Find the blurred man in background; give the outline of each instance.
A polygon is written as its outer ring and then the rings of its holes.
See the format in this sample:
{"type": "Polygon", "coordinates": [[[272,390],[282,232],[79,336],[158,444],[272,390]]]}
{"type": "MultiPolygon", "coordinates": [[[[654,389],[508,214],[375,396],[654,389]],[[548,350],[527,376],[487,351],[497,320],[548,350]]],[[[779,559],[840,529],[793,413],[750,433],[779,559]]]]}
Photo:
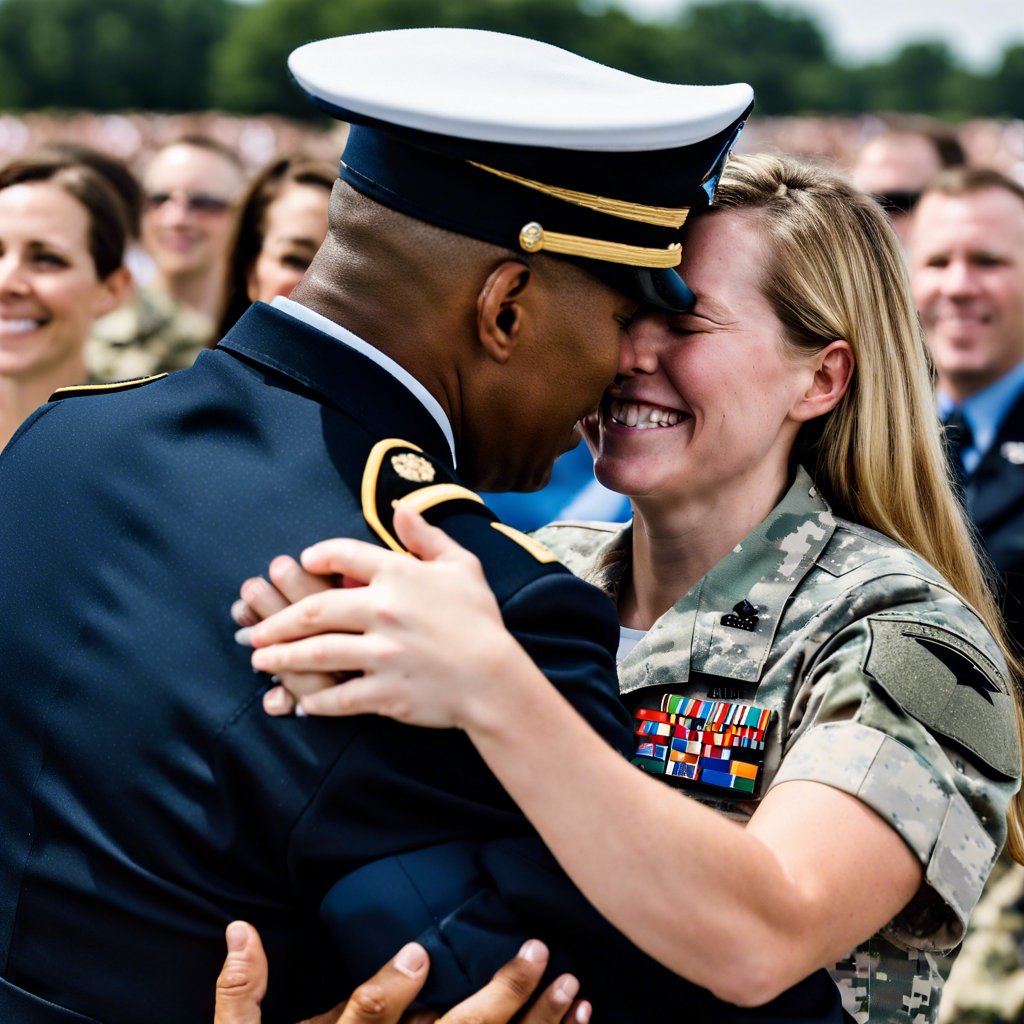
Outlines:
{"type": "MultiPolygon", "coordinates": [[[[1024,315],[1024,187],[994,170],[964,167],[943,172],[924,191],[915,211],[910,238],[913,291],[937,374],[939,415],[946,424],[952,470],[963,488],[967,510],[1000,577],[1002,604],[1008,627],[1018,647],[1024,646],[1024,315]]],[[[1024,869],[1004,855],[996,867],[972,918],[962,951],[944,992],[940,1019],[946,1024],[997,1024],[1024,1019],[1024,869]]]]}
{"type": "Polygon", "coordinates": [[[946,168],[963,165],[966,161],[964,150],[951,129],[928,118],[892,120],[888,128],[868,141],[859,152],[852,171],[853,179],[858,188],[875,196],[886,210],[897,233],[906,247],[910,228],[910,216],[923,190],[936,175],[946,168]]]}

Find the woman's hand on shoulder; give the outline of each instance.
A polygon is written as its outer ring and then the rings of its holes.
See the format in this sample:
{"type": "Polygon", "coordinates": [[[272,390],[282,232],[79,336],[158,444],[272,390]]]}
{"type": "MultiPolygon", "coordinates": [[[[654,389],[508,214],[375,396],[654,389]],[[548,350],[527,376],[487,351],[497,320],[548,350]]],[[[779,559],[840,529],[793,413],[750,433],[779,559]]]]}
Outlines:
{"type": "MultiPolygon", "coordinates": [[[[430,966],[425,949],[415,943],[408,944],[371,979],[358,987],[345,1002],[300,1024],[489,1024],[507,1024],[529,1000],[536,989],[548,961],[548,951],[542,943],[531,939],[513,960],[504,965],[487,985],[441,1017],[430,1011],[405,1012],[426,981],[430,966]]],[[[268,987],[268,964],[258,933],[251,925],[236,920],[227,929],[228,952],[216,984],[216,1006],[214,1024],[261,1024],[260,1006],[268,987]]],[[[522,1019],[522,1024],[588,1024],[591,1014],[590,1003],[576,1000],[579,984],[572,975],[562,975],[545,990],[522,1019]]]]}
{"type": "MultiPolygon", "coordinates": [[[[278,677],[304,713],[324,715],[382,714],[413,725],[454,728],[464,724],[501,684],[502,674],[521,660],[525,668],[533,664],[504,627],[500,610],[476,557],[410,509],[397,509],[394,527],[413,557],[350,538],[328,539],[305,550],[301,559],[306,581],[294,585],[306,594],[288,605],[283,598],[265,619],[247,630],[245,636],[254,648],[253,667],[278,677]],[[308,579],[340,579],[341,586],[314,586],[308,579]]],[[[291,699],[275,705],[272,690],[270,713],[291,712],[291,699]]],[[[283,579],[276,585],[289,597],[283,579]]]]}

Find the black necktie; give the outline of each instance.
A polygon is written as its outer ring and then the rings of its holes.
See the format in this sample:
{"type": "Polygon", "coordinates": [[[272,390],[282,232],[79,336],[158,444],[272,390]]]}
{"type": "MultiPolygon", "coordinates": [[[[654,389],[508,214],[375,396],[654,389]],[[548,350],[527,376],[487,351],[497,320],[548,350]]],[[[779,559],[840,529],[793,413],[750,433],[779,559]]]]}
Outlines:
{"type": "Polygon", "coordinates": [[[963,484],[966,474],[962,458],[963,450],[970,447],[973,442],[973,436],[969,425],[960,407],[954,407],[945,421],[945,437],[948,457],[957,479],[963,484]]]}

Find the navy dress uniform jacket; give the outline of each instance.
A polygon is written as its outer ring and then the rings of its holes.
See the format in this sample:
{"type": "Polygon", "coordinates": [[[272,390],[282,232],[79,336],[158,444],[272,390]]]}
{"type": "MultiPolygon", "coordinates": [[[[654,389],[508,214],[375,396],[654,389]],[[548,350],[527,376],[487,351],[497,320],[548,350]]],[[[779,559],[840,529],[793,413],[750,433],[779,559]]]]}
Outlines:
{"type": "Polygon", "coordinates": [[[980,535],[983,545],[1000,577],[1003,612],[1010,633],[1018,645],[1024,648],[1024,395],[1020,395],[998,429],[996,438],[964,485],[965,498],[969,517],[980,535]]]}
{"type": "MultiPolygon", "coordinates": [[[[345,922],[364,920],[369,935],[391,908],[397,927],[428,925],[433,999],[450,1002],[485,980],[527,935],[553,936],[570,908],[594,941],[576,949],[585,993],[615,1021],[618,994],[636,1011],[636,979],[650,978],[653,996],[685,1000],[689,1019],[729,1020],[733,1010],[653,964],[603,922],[569,886],[462,733],[411,728],[377,717],[320,720],[270,719],[260,708],[265,685],[235,641],[228,609],[242,579],[262,571],[271,557],[337,534],[371,540],[358,489],[369,451],[381,438],[400,437],[450,465],[448,446],[437,423],[403,386],[361,354],[278,311],[259,305],[248,312],[218,350],[202,354],[195,367],[131,391],[54,401],[34,414],[0,457],[0,693],[4,774],[0,802],[0,1017],[7,1024],[88,1020],[169,1024],[210,1019],[226,922],[242,916],[261,929],[272,970],[264,1021],[292,1021],[325,1008],[350,990],[329,931],[346,942],[345,922]],[[398,854],[416,858],[406,875],[421,909],[410,915],[410,891],[386,877],[398,854]],[[451,910],[449,932],[432,929],[451,910]]],[[[509,627],[553,682],[600,733],[626,752],[631,730],[619,701],[612,656],[617,624],[609,602],[556,563],[542,564],[479,516],[453,514],[443,526],[480,555],[509,627]]],[[[752,1011],[757,1019],[832,1018],[829,996],[809,981],[779,1016],[752,1011]]]]}

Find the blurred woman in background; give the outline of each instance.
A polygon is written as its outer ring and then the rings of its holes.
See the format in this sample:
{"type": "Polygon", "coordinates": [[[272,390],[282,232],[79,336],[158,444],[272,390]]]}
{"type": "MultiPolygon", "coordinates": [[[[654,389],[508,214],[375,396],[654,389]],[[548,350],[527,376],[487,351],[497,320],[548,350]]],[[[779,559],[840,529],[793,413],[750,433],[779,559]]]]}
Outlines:
{"type": "Polygon", "coordinates": [[[62,386],[80,384],[86,377],[85,348],[93,321],[117,306],[130,285],[130,275],[123,264],[129,217],[123,203],[110,186],[94,169],[52,153],[22,156],[0,167],[0,447],[5,445],[25,417],[62,386]]]}
{"type": "Polygon", "coordinates": [[[241,198],[228,258],[228,278],[224,307],[213,337],[221,339],[253,301],[270,302],[276,295],[288,296],[301,278],[326,235],[328,201],[337,174],[330,164],[297,155],[277,158],[258,172],[241,198]]]}

